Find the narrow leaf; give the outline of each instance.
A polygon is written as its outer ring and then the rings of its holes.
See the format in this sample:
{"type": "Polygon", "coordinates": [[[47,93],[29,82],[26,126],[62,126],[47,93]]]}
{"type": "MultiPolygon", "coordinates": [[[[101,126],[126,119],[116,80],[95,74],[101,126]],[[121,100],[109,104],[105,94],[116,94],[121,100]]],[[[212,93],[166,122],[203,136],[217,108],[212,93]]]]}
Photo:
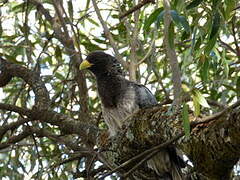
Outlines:
{"type": "Polygon", "coordinates": [[[230,19],[231,15],[233,12],[232,13],[233,10],[236,6],[236,1],[234,0],[227,0],[225,1],[226,7],[225,13],[226,21],[228,21],[230,19]]]}
{"type": "Polygon", "coordinates": [[[185,102],[183,105],[182,118],[183,116],[183,125],[185,134],[188,138],[190,135],[190,125],[189,116],[189,112],[188,114],[189,108],[188,106],[185,102]]]}
{"type": "Polygon", "coordinates": [[[227,79],[228,77],[229,72],[229,68],[228,61],[226,59],[226,55],[225,50],[224,48],[222,55],[222,62],[224,70],[224,72],[227,79]]]}
{"type": "Polygon", "coordinates": [[[209,79],[209,68],[210,64],[209,66],[209,62],[208,58],[207,60],[205,56],[201,56],[201,59],[205,59],[204,60],[203,64],[200,70],[200,74],[201,78],[204,82],[207,82],[209,79]]]}
{"type": "Polygon", "coordinates": [[[220,15],[218,11],[217,10],[215,14],[214,14],[212,26],[211,30],[210,39],[214,38],[216,34],[217,34],[220,27],[220,22],[221,20],[220,15]]]}
{"type": "Polygon", "coordinates": [[[211,39],[209,40],[204,50],[205,55],[207,55],[208,56],[214,47],[216,43],[217,39],[217,34],[215,34],[215,36],[211,39]]]}
{"type": "Polygon", "coordinates": [[[197,90],[193,90],[195,91],[193,92],[195,97],[196,97],[196,99],[198,102],[200,104],[204,107],[210,108],[210,107],[207,102],[205,98],[201,93],[201,92],[197,90]]]}
{"type": "Polygon", "coordinates": [[[197,118],[200,114],[200,105],[198,101],[196,96],[193,95],[192,97],[193,101],[194,110],[194,114],[197,118]]]}
{"type": "Polygon", "coordinates": [[[182,16],[178,17],[180,18],[180,22],[182,26],[187,33],[190,33],[191,30],[189,24],[187,20],[184,16],[182,16]]]}
{"type": "Polygon", "coordinates": [[[163,21],[163,17],[165,13],[164,9],[158,16],[157,18],[157,22],[156,25],[158,29],[160,26],[160,22],[163,21]]]}
{"type": "Polygon", "coordinates": [[[159,15],[163,10],[162,6],[161,8],[156,9],[146,20],[144,24],[143,30],[146,32],[149,32],[150,27],[152,24],[152,23],[156,21],[159,15]]]}
{"type": "Polygon", "coordinates": [[[188,10],[192,8],[196,7],[200,4],[202,4],[200,3],[204,0],[194,0],[189,4],[187,5],[186,9],[188,10]]]}
{"type": "Polygon", "coordinates": [[[171,10],[170,13],[173,20],[179,28],[183,27],[184,30],[188,33],[190,33],[190,28],[189,24],[187,20],[184,16],[180,16],[177,11],[173,10],[171,10]]]}

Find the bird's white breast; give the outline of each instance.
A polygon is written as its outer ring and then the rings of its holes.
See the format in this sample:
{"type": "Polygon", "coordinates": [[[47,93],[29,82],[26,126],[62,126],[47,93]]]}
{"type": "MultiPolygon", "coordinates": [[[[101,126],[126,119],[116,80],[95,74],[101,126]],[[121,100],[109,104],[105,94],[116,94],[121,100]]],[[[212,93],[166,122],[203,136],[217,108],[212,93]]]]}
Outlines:
{"type": "Polygon", "coordinates": [[[118,102],[116,107],[110,108],[106,108],[103,106],[102,105],[103,116],[105,121],[109,128],[110,134],[112,136],[114,136],[117,132],[120,129],[127,118],[129,116],[139,109],[139,107],[136,102],[136,94],[134,88],[130,86],[125,92],[122,96],[118,102]]]}

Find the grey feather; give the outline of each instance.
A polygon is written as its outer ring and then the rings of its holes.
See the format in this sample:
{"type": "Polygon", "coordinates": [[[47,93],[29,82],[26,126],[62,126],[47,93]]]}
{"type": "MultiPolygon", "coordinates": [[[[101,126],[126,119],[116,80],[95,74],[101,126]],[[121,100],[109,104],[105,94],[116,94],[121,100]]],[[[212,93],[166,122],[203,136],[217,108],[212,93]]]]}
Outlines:
{"type": "Polygon", "coordinates": [[[149,89],[143,85],[135,84],[136,83],[132,84],[135,86],[136,96],[137,99],[136,102],[139,106],[141,108],[145,108],[156,105],[157,104],[157,100],[156,99],[149,89]]]}
{"type": "MultiPolygon", "coordinates": [[[[148,88],[142,85],[127,80],[122,76],[121,70],[118,66],[117,60],[113,57],[103,52],[96,51],[89,54],[87,60],[94,65],[88,69],[93,72],[96,77],[97,81],[98,91],[101,101],[103,114],[103,118],[108,126],[111,136],[116,135],[128,118],[130,116],[137,111],[142,108],[146,108],[157,104],[157,100],[148,88]]],[[[177,159],[178,157],[175,148],[166,148],[162,150],[157,154],[149,160],[147,161],[148,167],[154,170],[159,177],[159,179],[170,180],[181,180],[182,178],[180,167],[177,159]]]]}

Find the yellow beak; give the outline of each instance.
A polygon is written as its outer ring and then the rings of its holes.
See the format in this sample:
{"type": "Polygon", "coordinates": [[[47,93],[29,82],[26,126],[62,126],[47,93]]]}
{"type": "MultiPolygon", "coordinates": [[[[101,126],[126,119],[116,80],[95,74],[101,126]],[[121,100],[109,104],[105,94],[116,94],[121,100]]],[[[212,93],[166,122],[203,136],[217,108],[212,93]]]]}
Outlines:
{"type": "Polygon", "coordinates": [[[92,66],[94,64],[92,64],[88,61],[87,60],[83,60],[81,64],[80,65],[80,70],[86,69],[92,66]]]}

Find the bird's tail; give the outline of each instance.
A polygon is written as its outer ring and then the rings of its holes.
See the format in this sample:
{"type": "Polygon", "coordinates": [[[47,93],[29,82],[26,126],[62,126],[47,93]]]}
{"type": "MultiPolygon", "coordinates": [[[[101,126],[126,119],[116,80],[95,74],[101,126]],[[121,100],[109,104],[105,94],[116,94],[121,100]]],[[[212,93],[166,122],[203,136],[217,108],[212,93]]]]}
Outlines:
{"type": "Polygon", "coordinates": [[[150,159],[147,161],[148,167],[155,171],[156,173],[160,178],[160,179],[169,180],[183,180],[183,176],[181,170],[182,167],[184,167],[183,164],[184,161],[176,154],[176,150],[172,148],[168,148],[170,149],[166,149],[162,150],[150,159]]]}
{"type": "Polygon", "coordinates": [[[184,179],[182,174],[181,169],[182,168],[178,167],[180,166],[174,163],[172,163],[171,176],[172,180],[183,180],[184,179]]]}

